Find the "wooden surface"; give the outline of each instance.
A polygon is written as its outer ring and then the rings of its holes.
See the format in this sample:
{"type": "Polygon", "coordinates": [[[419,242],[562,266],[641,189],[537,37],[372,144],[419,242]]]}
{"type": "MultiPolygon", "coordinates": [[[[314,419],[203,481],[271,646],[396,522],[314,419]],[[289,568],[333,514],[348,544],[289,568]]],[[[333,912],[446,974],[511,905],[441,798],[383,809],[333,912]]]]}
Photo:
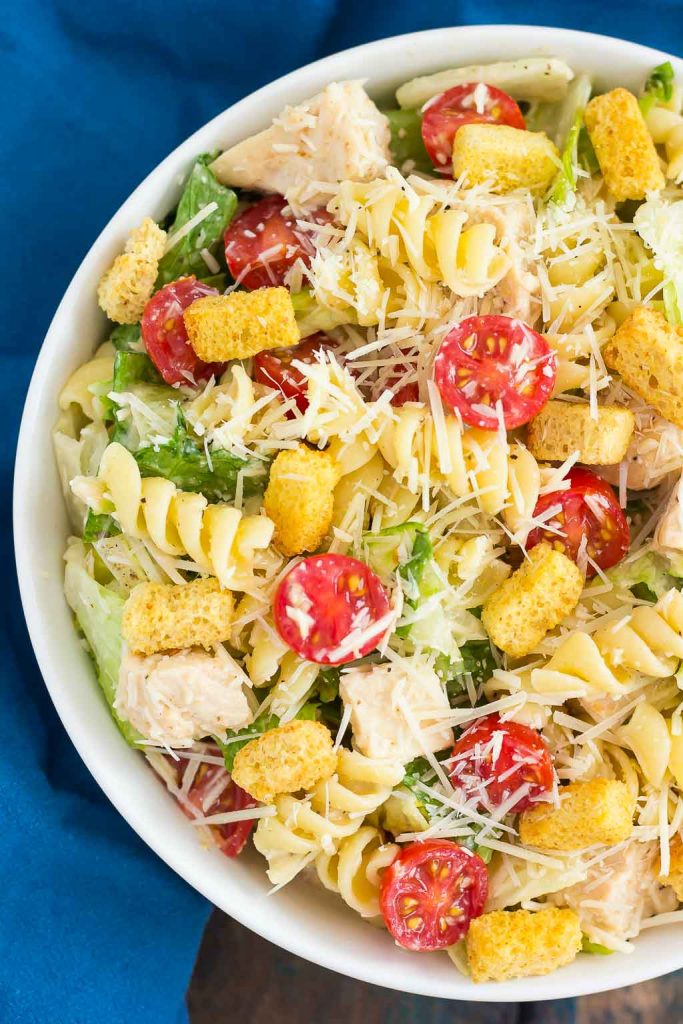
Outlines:
{"type": "Polygon", "coordinates": [[[188,996],[191,1024],[382,1024],[680,1024],[683,1020],[683,972],[624,990],[584,998],[535,1004],[501,1005],[490,1003],[460,1003],[396,993],[342,977],[290,955],[261,939],[217,911],[210,920],[199,955],[188,996]]]}

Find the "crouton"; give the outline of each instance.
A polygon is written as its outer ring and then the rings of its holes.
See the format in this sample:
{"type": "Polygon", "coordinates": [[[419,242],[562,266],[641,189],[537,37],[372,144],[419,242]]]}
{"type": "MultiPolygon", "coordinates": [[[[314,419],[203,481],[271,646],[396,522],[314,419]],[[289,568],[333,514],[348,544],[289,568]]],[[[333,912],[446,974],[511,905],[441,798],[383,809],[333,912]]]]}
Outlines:
{"type": "Polygon", "coordinates": [[[492,192],[505,193],[521,187],[537,191],[545,190],[558,170],[560,163],[558,150],[544,133],[535,133],[501,124],[465,124],[455,134],[453,148],[453,176],[457,179],[464,174],[470,187],[492,180],[492,192]]]}
{"type": "Polygon", "coordinates": [[[269,731],[245,745],[235,756],[232,774],[234,781],[255,799],[264,803],[271,803],[276,796],[311,789],[320,781],[330,777],[335,770],[336,762],[331,733],[322,723],[305,720],[294,720],[269,731]]]}
{"type": "Polygon", "coordinates": [[[602,406],[597,409],[597,419],[592,418],[590,405],[550,401],[530,423],[527,432],[527,442],[530,452],[539,460],[562,462],[574,452],[579,451],[579,462],[588,465],[612,465],[621,462],[625,455],[635,428],[635,417],[631,411],[621,406],[602,406]]]}
{"type": "Polygon", "coordinates": [[[680,834],[676,834],[671,841],[670,846],[670,863],[668,875],[662,877],[661,881],[672,887],[679,901],[683,902],[683,840],[680,834]]]}
{"type": "Polygon", "coordinates": [[[123,608],[122,635],[133,652],[148,655],[160,652],[198,646],[208,649],[227,639],[230,633],[234,605],[232,592],[221,589],[216,579],[206,579],[178,585],[146,582],[136,586],[123,608]]]}
{"type": "Polygon", "coordinates": [[[578,915],[571,909],[545,908],[534,913],[525,910],[507,911],[492,911],[472,920],[466,938],[466,945],[471,976],[475,983],[544,975],[572,962],[582,947],[582,935],[578,915]]]}
{"type": "Polygon", "coordinates": [[[543,542],[530,550],[527,560],[484,602],[481,620],[492,642],[512,657],[522,657],[531,652],[549,631],[577,606],[583,587],[583,576],[575,563],[549,544],[543,542]]]}
{"type": "Polygon", "coordinates": [[[593,98],[588,104],[585,111],[585,123],[607,187],[617,201],[644,199],[646,192],[663,188],[665,181],[655,146],[639,107],[636,97],[624,88],[617,88],[607,93],[593,98]]]}
{"type": "Polygon", "coordinates": [[[683,328],[670,324],[661,312],[642,306],[636,308],[618,329],[603,351],[606,365],[619,373],[625,384],[650,405],[665,419],[683,429],[683,328]]]}
{"type": "Polygon", "coordinates": [[[218,362],[246,358],[268,349],[294,346],[300,342],[300,336],[289,291],[283,287],[257,289],[250,292],[234,292],[228,295],[210,295],[197,299],[184,311],[183,316],[190,344],[199,358],[206,362],[218,362]]]}
{"type": "Polygon", "coordinates": [[[632,834],[634,806],[627,785],[620,781],[601,778],[596,778],[590,781],[573,783],[560,788],[560,803],[559,808],[549,803],[542,803],[522,813],[519,820],[520,839],[523,844],[549,850],[566,851],[580,850],[593,845],[615,845],[627,839],[632,834]]]}
{"type": "Polygon", "coordinates": [[[98,283],[98,304],[112,321],[124,324],[137,323],[141,318],[146,304],[152,294],[158,271],[158,263],[164,252],[167,235],[151,218],[145,218],[139,226],[130,234],[123,253],[117,257],[98,283]]]}
{"type": "Polygon", "coordinates": [[[340,478],[340,472],[337,462],[326,452],[312,449],[302,444],[295,449],[280,451],[272,465],[268,484],[264,497],[264,507],[266,514],[275,524],[274,543],[283,554],[290,556],[307,551],[315,551],[320,545],[331,525],[334,505],[334,489],[340,478]]]}

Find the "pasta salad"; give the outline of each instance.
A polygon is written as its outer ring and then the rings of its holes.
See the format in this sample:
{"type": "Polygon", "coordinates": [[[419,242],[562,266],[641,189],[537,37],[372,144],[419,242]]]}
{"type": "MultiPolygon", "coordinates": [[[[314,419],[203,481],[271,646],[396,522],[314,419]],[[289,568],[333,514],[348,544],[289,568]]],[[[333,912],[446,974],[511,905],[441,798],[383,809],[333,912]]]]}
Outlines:
{"type": "Polygon", "coordinates": [[[333,83],[308,101],[285,109],[266,129],[223,152],[201,154],[190,168],[177,205],[160,224],[145,218],[99,282],[97,300],[110,322],[107,339],[64,385],[53,442],[73,529],[66,551],[65,594],[123,739],[145,757],[205,843],[234,858],[252,841],[276,890],[302,875],[334,893],[408,951],[444,952],[477,983],[548,973],[584,954],[628,953],[641,930],[683,920],[683,96],[669,63],[654,69],[637,96],[622,87],[597,95],[590,80],[558,59],[531,59],[441,71],[401,85],[393,108],[379,108],[357,81],[333,83]]]}

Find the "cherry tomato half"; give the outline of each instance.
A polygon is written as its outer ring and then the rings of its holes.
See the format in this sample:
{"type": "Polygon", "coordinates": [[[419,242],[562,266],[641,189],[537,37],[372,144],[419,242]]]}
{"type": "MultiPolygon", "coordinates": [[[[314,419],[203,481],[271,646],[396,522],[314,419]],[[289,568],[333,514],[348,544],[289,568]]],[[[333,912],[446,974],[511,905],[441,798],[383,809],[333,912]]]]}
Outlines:
{"type": "Polygon", "coordinates": [[[496,409],[497,401],[501,402],[505,429],[513,429],[530,421],[548,401],[554,388],[557,372],[556,357],[546,339],[519,320],[500,315],[473,316],[462,321],[447,334],[440,347],[434,363],[434,378],[446,407],[459,410],[464,423],[484,429],[497,430],[499,423],[496,409]]]}
{"type": "MultiPolygon", "coordinates": [[[[282,285],[287,271],[300,257],[307,266],[315,250],[313,233],[299,228],[293,215],[282,211],[288,207],[285,198],[274,195],[266,197],[247,209],[230,224],[224,235],[226,263],[232,276],[245,289],[251,290],[263,287],[282,285]]],[[[307,214],[305,219],[319,224],[329,223],[333,218],[326,210],[320,209],[307,214]]]]}
{"type": "Polygon", "coordinates": [[[450,760],[450,777],[454,788],[462,789],[468,798],[477,798],[478,806],[490,811],[502,806],[519,788],[528,783],[530,789],[509,808],[510,813],[517,813],[530,807],[543,795],[552,789],[554,778],[552,758],[544,741],[536,731],[522,724],[502,720],[494,713],[476,721],[465,730],[455,745],[450,760]]]}
{"type": "Polygon", "coordinates": [[[485,864],[479,856],[451,841],[434,839],[410,844],[404,847],[382,876],[380,892],[380,909],[389,932],[399,945],[412,951],[430,951],[450,947],[465,935],[472,919],[482,914],[488,893],[488,877],[485,864]]]}
{"type": "MultiPolygon", "coordinates": [[[[547,527],[537,527],[530,532],[526,546],[528,550],[542,541],[547,541],[576,562],[586,537],[585,554],[604,571],[617,564],[628,552],[630,539],[628,522],[611,486],[597,475],[584,468],[576,467],[568,473],[569,488],[541,496],[532,513],[536,517],[559,505],[557,513],[547,521],[547,527]]],[[[596,570],[588,563],[586,570],[588,577],[595,575],[596,570]]]]}
{"type": "MultiPolygon", "coordinates": [[[[257,802],[247,793],[234,783],[222,765],[201,763],[187,793],[187,802],[204,816],[244,809],[257,806],[257,802]],[[211,801],[209,805],[205,806],[206,799],[211,795],[212,791],[219,793],[211,801]],[[221,790],[220,783],[222,777],[225,785],[221,790]]],[[[229,857],[235,857],[242,851],[255,824],[254,819],[209,826],[214,839],[222,853],[229,857]]],[[[169,756],[164,755],[167,762],[173,769],[176,774],[178,785],[182,785],[182,777],[189,763],[181,757],[178,761],[169,756]]],[[[189,806],[178,801],[183,812],[191,821],[194,817],[189,806]]],[[[210,748],[208,753],[220,756],[219,748],[210,748]]]]}
{"type": "Polygon", "coordinates": [[[205,296],[219,294],[217,290],[189,276],[168,284],[155,293],[146,305],[141,322],[142,339],[149,356],[166,383],[170,385],[179,384],[188,385],[222,374],[226,364],[210,364],[201,360],[190,346],[182,312],[195,300],[205,296]]]}
{"type": "Polygon", "coordinates": [[[373,397],[376,401],[385,390],[389,389],[393,391],[391,402],[392,407],[400,407],[407,403],[420,401],[418,381],[411,381],[402,385],[399,383],[404,376],[408,368],[408,363],[399,363],[383,383],[375,387],[373,391],[373,397]]]}
{"type": "Polygon", "coordinates": [[[307,381],[303,373],[297,367],[291,366],[294,361],[312,364],[316,361],[316,354],[334,348],[336,342],[322,332],[318,332],[291,348],[282,348],[263,351],[254,356],[254,378],[257,382],[279,390],[285,398],[293,398],[299,410],[304,413],[308,405],[307,392],[307,381]]]}
{"type": "Polygon", "coordinates": [[[452,174],[452,161],[453,139],[459,128],[466,124],[478,123],[504,124],[516,128],[525,129],[525,121],[519,106],[508,94],[497,88],[483,83],[470,83],[457,86],[445,92],[426,105],[424,109],[421,131],[424,144],[436,170],[442,174],[452,174]]]}
{"type": "Polygon", "coordinates": [[[366,655],[377,646],[386,628],[380,624],[376,632],[371,627],[385,617],[390,609],[389,597],[377,575],[364,563],[352,557],[335,554],[322,554],[302,559],[281,581],[274,598],[275,624],[283,640],[303,659],[321,664],[342,664],[366,655]]]}

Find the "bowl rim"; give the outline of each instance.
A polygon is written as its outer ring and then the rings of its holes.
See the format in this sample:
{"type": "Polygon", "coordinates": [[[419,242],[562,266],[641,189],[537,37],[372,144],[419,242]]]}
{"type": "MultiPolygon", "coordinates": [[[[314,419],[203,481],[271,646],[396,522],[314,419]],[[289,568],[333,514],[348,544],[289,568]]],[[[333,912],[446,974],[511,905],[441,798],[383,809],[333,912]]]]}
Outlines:
{"type": "MultiPolygon", "coordinates": [[[[97,755],[96,735],[100,728],[83,719],[77,701],[70,699],[60,681],[59,663],[42,627],[50,610],[40,597],[40,584],[36,584],[34,551],[37,537],[31,514],[35,467],[31,454],[35,436],[34,419],[41,397],[51,386],[50,369],[53,356],[65,347],[59,337],[71,305],[94,263],[99,261],[138,198],[185,152],[199,152],[199,138],[285,89],[296,93],[302,80],[313,78],[330,81],[343,76],[343,65],[362,55],[371,67],[393,49],[418,50],[426,59],[430,43],[452,38],[456,44],[493,38],[529,42],[528,51],[540,49],[547,54],[584,44],[604,46],[606,52],[630,56],[650,66],[669,59],[683,76],[683,61],[663,51],[611,36],[545,26],[495,24],[439,28],[383,38],[338,52],[287,73],[237,101],[188,136],[149,173],[110,218],[81,261],[56,310],[39,351],[26,398],[20,426],[14,474],[13,517],[15,555],[22,607],[37,663],[59,717],[84,763],[112,804],[149,847],[155,851],[164,862],[207,899],[248,928],[287,951],[346,976],[406,992],[457,1000],[504,1002],[564,998],[606,991],[654,978],[683,967],[683,944],[663,942],[656,956],[640,964],[637,952],[620,958],[619,970],[587,971],[585,979],[566,980],[563,971],[555,975],[551,993],[539,984],[544,980],[532,977],[495,985],[476,985],[454,973],[452,984],[435,985],[414,977],[370,967],[359,952],[334,948],[334,943],[325,944],[314,930],[282,927],[249,913],[249,905],[225,899],[197,864],[192,866],[165,840],[165,834],[120,787],[115,766],[97,755]]],[[[79,641],[74,630],[74,645],[79,641]]]]}

